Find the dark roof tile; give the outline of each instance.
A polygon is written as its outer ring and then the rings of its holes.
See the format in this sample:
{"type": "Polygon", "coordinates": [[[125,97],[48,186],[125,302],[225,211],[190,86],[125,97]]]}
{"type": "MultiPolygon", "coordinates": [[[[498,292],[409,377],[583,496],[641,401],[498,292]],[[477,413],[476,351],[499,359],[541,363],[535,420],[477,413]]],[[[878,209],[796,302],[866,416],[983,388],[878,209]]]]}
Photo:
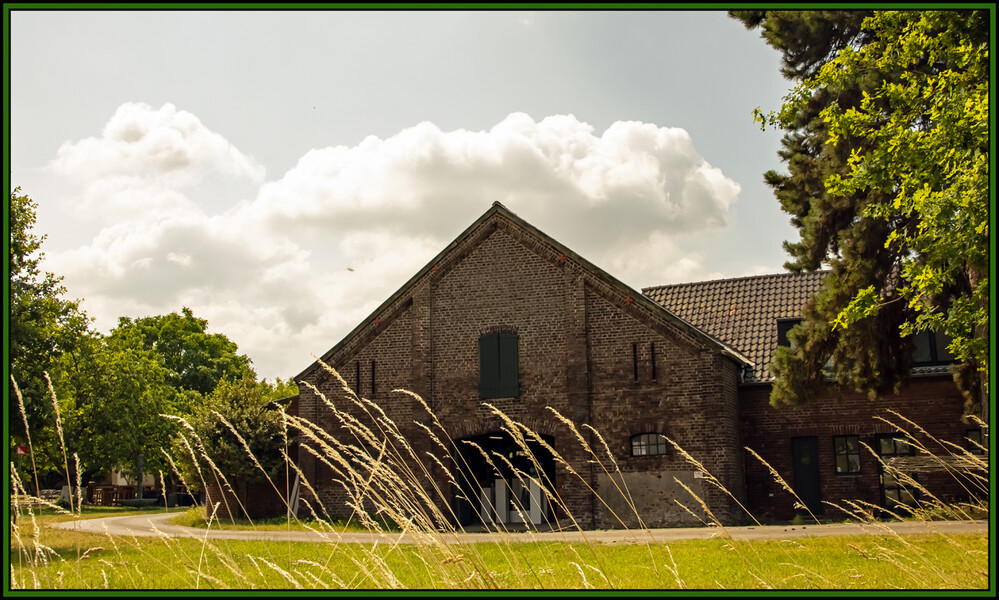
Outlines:
{"type": "Polygon", "coordinates": [[[803,306],[818,290],[827,271],[777,274],[659,286],[643,289],[643,294],[683,319],[747,356],[756,364],[746,381],[770,382],[774,379],[769,369],[772,354],[777,345],[777,319],[799,318],[803,306]]]}

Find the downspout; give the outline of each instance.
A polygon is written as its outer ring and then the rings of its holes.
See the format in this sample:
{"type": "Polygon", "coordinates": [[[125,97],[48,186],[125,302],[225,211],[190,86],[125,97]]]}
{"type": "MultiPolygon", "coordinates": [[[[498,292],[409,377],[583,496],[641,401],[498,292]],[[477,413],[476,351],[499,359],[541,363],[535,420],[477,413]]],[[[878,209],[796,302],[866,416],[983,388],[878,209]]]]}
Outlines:
{"type": "Polygon", "coordinates": [[[430,397],[427,405],[431,407],[431,410],[436,411],[434,399],[434,349],[433,326],[434,319],[433,312],[433,296],[435,273],[428,280],[428,334],[429,338],[428,343],[429,354],[428,361],[429,367],[428,371],[429,383],[429,391],[430,397]]]}
{"type": "MultiPolygon", "coordinates": [[[[587,377],[587,406],[588,414],[592,421],[592,384],[590,374],[588,368],[587,377]]],[[[597,508],[596,499],[597,493],[591,493],[591,520],[590,529],[596,529],[596,514],[597,508]]],[[[590,480],[595,487],[597,485],[595,469],[595,464],[590,460],[590,480]]],[[[588,435],[590,448],[594,448],[593,430],[589,430],[588,435]]],[[[589,362],[589,355],[586,360],[589,362]]],[[[587,347],[589,342],[587,339],[587,347]]],[[[590,353],[587,350],[587,355],[590,353]]]]}
{"type": "MultiPolygon", "coordinates": [[[[586,371],[586,391],[587,413],[588,418],[592,423],[593,417],[593,388],[589,330],[588,315],[586,300],[586,293],[585,280],[580,276],[580,285],[582,292],[579,298],[581,302],[585,365],[586,371]]],[[[591,493],[591,518],[590,529],[596,529],[597,500],[596,493],[591,493]]],[[[596,490],[596,465],[591,461],[590,466],[590,478],[591,484],[596,490]]],[[[594,448],[593,431],[592,428],[588,433],[590,448],[594,448]]]]}

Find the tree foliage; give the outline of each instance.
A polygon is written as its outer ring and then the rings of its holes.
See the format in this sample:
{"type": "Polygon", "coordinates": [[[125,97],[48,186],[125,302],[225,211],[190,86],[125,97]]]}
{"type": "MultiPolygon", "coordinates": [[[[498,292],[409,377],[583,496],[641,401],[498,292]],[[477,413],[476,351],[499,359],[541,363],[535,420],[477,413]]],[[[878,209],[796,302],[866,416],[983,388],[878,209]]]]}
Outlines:
{"type": "Polygon", "coordinates": [[[44,373],[56,373],[61,356],[79,349],[89,332],[90,320],[80,308],[78,301],[61,298],[67,292],[61,282],[62,278],[41,269],[45,254],[40,249],[46,236],[35,235],[36,203],[16,187],[9,195],[9,325],[8,332],[10,374],[19,387],[25,410],[23,418],[9,380],[8,425],[14,439],[25,440],[24,420],[40,442],[47,432],[51,433],[54,420],[53,404],[44,373]]]}
{"type": "Polygon", "coordinates": [[[176,423],[160,415],[183,412],[184,394],[170,383],[170,372],[154,352],[144,349],[134,333],[115,331],[111,335],[96,337],[87,351],[86,360],[77,371],[65,377],[66,391],[62,396],[67,408],[63,409],[73,439],[66,441],[79,454],[84,471],[110,473],[113,469],[135,477],[138,457],[142,454],[147,474],[170,468],[159,449],[169,447],[171,435],[176,431],[176,423]]]}
{"type": "Polygon", "coordinates": [[[68,391],[75,428],[88,443],[79,451],[87,469],[108,471],[112,468],[134,476],[139,454],[143,456],[147,474],[159,471],[170,472],[170,465],[161,451],[170,447],[172,437],[178,432],[178,423],[162,415],[187,417],[226,379],[255,378],[248,357],[237,353],[237,346],[224,335],[207,333],[207,320],[196,318],[190,309],[184,308],[181,313],[135,318],[121,317],[116,328],[94,340],[85,363],[63,378],[74,386],[68,391]]]}
{"type": "Polygon", "coordinates": [[[197,437],[187,440],[195,458],[184,444],[174,443],[177,462],[187,483],[197,487],[201,478],[196,474],[194,459],[198,460],[198,468],[207,481],[213,481],[215,471],[208,461],[233,485],[275,476],[285,463],[281,452],[286,442],[284,421],[281,410],[265,394],[269,386],[256,382],[252,374],[245,372],[241,378],[234,380],[223,380],[194,410],[189,422],[197,437]]]}
{"type": "Polygon", "coordinates": [[[241,377],[243,373],[250,370],[250,359],[245,355],[237,354],[237,345],[222,334],[207,332],[207,320],[195,317],[191,309],[183,307],[181,313],[135,318],[122,317],[113,335],[127,336],[136,341],[135,345],[154,352],[161,357],[163,365],[169,371],[168,382],[177,389],[196,392],[203,395],[211,393],[221,380],[241,377]]]}
{"type": "Polygon", "coordinates": [[[778,350],[772,367],[778,379],[770,398],[774,404],[805,402],[820,394],[829,373],[840,383],[869,392],[872,397],[898,390],[911,371],[911,335],[924,330],[944,330],[953,340],[949,350],[963,362],[955,368],[955,379],[968,400],[968,408],[986,414],[988,363],[988,66],[989,18],[985,11],[740,11],[731,13],[750,28],[761,27],[766,41],[783,53],[785,75],[797,83],[777,115],[756,114],[764,126],[777,125],[786,131],[780,155],[790,173],[767,172],[765,178],[800,233],[800,241],[784,244],[792,259],[785,265],[792,270],[830,268],[820,292],[804,310],[802,325],[790,335],[796,346],[778,350]]]}
{"type": "Polygon", "coordinates": [[[284,380],[280,378],[276,378],[273,384],[264,379],[260,383],[262,393],[263,397],[269,400],[284,400],[298,395],[299,391],[298,386],[291,378],[284,380]]]}

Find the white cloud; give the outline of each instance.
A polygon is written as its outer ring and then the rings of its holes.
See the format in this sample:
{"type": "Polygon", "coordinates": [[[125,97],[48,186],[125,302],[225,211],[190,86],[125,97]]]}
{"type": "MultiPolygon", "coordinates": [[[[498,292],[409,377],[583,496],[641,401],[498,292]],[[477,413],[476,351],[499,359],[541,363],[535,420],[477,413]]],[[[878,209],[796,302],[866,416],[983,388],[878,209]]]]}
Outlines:
{"type": "Polygon", "coordinates": [[[72,207],[75,213],[102,216],[107,215],[120,222],[122,218],[148,217],[151,213],[166,214],[186,213],[198,210],[192,200],[169,182],[161,178],[152,178],[135,175],[116,175],[112,174],[89,182],[83,190],[77,202],[72,207]]]}
{"type": "Polygon", "coordinates": [[[421,123],[384,140],[371,136],[353,148],[341,146],[310,151],[282,179],[266,184],[255,202],[244,208],[256,218],[303,231],[378,229],[438,236],[458,230],[497,200],[524,216],[535,215],[537,225],[567,221],[587,232],[588,245],[607,248],[623,239],[646,238],[656,231],[687,233],[725,226],[740,187],[699,156],[685,130],[635,122],[617,122],[598,137],[591,126],[571,116],[555,116],[536,122],[524,113],[514,113],[488,131],[441,131],[431,123],[421,123]],[[606,228],[620,218],[622,227],[617,230],[606,228]],[[589,235],[596,226],[602,235],[589,235]]]}
{"type": "Polygon", "coordinates": [[[175,185],[190,185],[196,183],[204,173],[212,172],[248,178],[258,182],[263,180],[265,170],[251,158],[240,152],[222,136],[206,128],[197,117],[185,111],[179,111],[171,104],[165,104],[158,111],[143,103],[127,103],[120,106],[104,128],[100,137],[87,138],[74,143],[67,142],[60,147],[51,166],[58,172],[85,181],[91,181],[114,175],[168,176],[175,185]]]}
{"type": "Polygon", "coordinates": [[[605,254],[599,265],[613,275],[637,289],[665,283],[682,282],[705,278],[705,269],[702,256],[697,253],[683,252],[669,236],[657,232],[645,239],[635,241],[629,244],[621,244],[605,254]]]}
{"type": "Polygon", "coordinates": [[[516,112],[487,131],[444,131],[424,122],[385,139],[371,136],[357,145],[311,150],[278,180],[262,184],[257,195],[214,215],[193,199],[192,183],[220,175],[262,180],[264,169],[189,114],[167,105],[156,111],[142,104],[126,104],[116,112],[100,137],[64,144],[54,162],[55,170],[80,182],[82,207],[99,207],[109,222],[90,244],[50,256],[52,270],[64,274],[71,294],[87,298],[86,307],[103,328],[111,327],[120,315],[162,314],[188,306],[251,355],[262,377],[290,377],[310,363],[310,353],[321,354],[361,321],[495,201],[500,201],[519,215],[617,277],[636,287],[695,278],[704,270],[701,256],[682,251],[676,241],[690,234],[724,227],[740,187],[699,155],[685,130],[635,122],[617,122],[601,134],[569,114],[549,117],[539,122],[516,112]]]}

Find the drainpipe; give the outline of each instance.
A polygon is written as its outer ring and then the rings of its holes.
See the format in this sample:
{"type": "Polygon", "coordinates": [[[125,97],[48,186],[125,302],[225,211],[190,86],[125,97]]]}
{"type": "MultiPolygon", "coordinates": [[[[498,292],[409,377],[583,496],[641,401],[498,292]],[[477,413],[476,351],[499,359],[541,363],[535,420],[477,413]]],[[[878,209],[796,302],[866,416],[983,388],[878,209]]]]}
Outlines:
{"type": "Polygon", "coordinates": [[[428,281],[428,334],[429,338],[428,343],[428,350],[429,354],[428,361],[429,367],[428,371],[429,383],[429,393],[430,397],[427,402],[432,410],[436,410],[434,399],[434,349],[433,326],[434,319],[433,310],[433,299],[434,281],[436,274],[432,274],[431,278],[428,281]]]}

